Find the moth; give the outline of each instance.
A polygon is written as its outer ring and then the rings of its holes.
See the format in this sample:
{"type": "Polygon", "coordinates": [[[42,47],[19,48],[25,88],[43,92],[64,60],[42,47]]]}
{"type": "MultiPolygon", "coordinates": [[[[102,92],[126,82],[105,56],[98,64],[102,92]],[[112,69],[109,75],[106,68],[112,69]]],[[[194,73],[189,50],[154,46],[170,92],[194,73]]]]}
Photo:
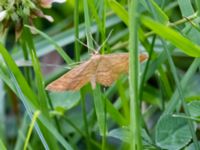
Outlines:
{"type": "MultiPolygon", "coordinates": [[[[91,83],[93,89],[95,89],[96,85],[96,83],[98,83],[104,86],[110,86],[121,74],[128,73],[129,67],[129,54],[127,53],[119,53],[113,54],[103,55],[96,53],[98,54],[93,54],[90,59],[83,63],[77,66],[56,80],[49,84],[46,88],[47,90],[52,91],[59,91],[57,92],[66,91],[75,91],[80,90],[83,86],[89,82],[91,83]]],[[[145,61],[148,57],[149,56],[145,53],[141,53],[139,56],[140,63],[141,62],[145,61]]]]}

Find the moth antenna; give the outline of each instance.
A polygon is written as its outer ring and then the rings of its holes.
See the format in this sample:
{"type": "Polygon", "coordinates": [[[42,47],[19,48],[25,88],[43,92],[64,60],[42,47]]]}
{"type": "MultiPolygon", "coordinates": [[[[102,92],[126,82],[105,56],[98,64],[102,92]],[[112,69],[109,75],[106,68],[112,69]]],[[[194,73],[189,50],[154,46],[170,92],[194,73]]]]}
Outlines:
{"type": "Polygon", "coordinates": [[[76,38],[77,41],[84,46],[93,51],[94,54],[96,51],[96,50],[90,47],[78,39],[76,38]]]}
{"type": "Polygon", "coordinates": [[[108,36],[105,40],[100,46],[97,50],[99,52],[101,49],[103,47],[110,37],[113,31],[114,30],[111,30],[108,35],[108,36]]]}
{"type": "MultiPolygon", "coordinates": [[[[33,65],[32,61],[20,60],[14,62],[18,65],[16,66],[23,67],[32,67],[33,65]]],[[[54,64],[52,64],[40,63],[41,67],[55,67],[62,68],[71,69],[70,65],[65,66],[54,64]]]]}

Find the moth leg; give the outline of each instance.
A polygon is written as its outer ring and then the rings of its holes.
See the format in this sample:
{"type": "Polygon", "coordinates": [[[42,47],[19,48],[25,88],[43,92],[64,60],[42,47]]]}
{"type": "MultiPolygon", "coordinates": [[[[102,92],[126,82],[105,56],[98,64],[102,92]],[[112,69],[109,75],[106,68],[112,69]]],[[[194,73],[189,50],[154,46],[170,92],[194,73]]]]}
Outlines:
{"type": "Polygon", "coordinates": [[[90,80],[91,86],[92,84],[92,86],[93,91],[96,87],[96,79],[95,75],[93,75],[90,80]]]}

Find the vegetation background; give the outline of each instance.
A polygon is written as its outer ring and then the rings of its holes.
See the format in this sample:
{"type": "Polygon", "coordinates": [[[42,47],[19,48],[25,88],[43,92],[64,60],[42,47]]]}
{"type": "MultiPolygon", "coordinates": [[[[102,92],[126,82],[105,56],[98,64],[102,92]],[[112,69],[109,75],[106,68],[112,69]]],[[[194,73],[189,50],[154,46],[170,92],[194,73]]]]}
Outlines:
{"type": "Polygon", "coordinates": [[[42,0],[21,0],[10,3],[6,0],[1,0],[0,5],[0,29],[1,33],[0,40],[0,121],[0,150],[13,149],[18,150],[25,149],[36,150],[48,149],[52,150],[65,149],[100,149],[107,150],[112,149],[157,150],[162,149],[177,150],[181,149],[188,150],[200,150],[199,140],[200,92],[200,76],[199,72],[200,60],[200,30],[199,26],[200,18],[200,1],[196,0],[103,0],[69,0],[63,3],[47,3],[42,0]],[[101,50],[101,54],[124,52],[129,53],[129,75],[123,75],[110,87],[106,88],[99,85],[93,91],[89,83],[78,92],[49,92],[45,90],[45,86],[80,62],[90,58],[91,51],[74,39],[79,39],[93,48],[97,48],[91,36],[101,45],[111,31],[111,36],[101,50]],[[140,52],[147,52],[150,58],[144,63],[140,64],[137,57],[140,52]],[[50,16],[54,17],[54,22],[47,22],[53,20],[50,16]]]}

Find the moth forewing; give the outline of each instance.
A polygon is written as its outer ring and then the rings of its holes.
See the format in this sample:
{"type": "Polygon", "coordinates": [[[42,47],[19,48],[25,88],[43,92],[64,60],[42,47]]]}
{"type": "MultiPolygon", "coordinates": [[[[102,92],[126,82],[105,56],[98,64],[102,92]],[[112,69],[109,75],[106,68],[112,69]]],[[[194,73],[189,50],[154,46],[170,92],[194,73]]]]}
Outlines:
{"type": "MultiPolygon", "coordinates": [[[[46,88],[47,90],[54,91],[67,91],[69,90],[74,91],[78,90],[82,87],[89,82],[93,85],[92,86],[93,90],[96,86],[96,83],[99,83],[105,86],[109,86],[118,78],[120,74],[124,73],[128,73],[129,61],[129,57],[128,53],[118,53],[116,54],[111,54],[105,55],[95,54],[87,61],[81,64],[68,72],[56,80],[49,84],[46,88]]],[[[145,61],[148,57],[149,56],[145,53],[141,53],[139,57],[140,61],[141,62],[145,61]]]]}
{"type": "Polygon", "coordinates": [[[95,67],[91,61],[92,60],[89,60],[83,63],[78,66],[77,66],[68,72],[63,75],[59,78],[51,83],[46,87],[47,90],[52,91],[72,91],[70,90],[74,91],[78,90],[84,85],[90,81],[91,77],[94,73],[93,71],[95,68],[95,67]]]}

